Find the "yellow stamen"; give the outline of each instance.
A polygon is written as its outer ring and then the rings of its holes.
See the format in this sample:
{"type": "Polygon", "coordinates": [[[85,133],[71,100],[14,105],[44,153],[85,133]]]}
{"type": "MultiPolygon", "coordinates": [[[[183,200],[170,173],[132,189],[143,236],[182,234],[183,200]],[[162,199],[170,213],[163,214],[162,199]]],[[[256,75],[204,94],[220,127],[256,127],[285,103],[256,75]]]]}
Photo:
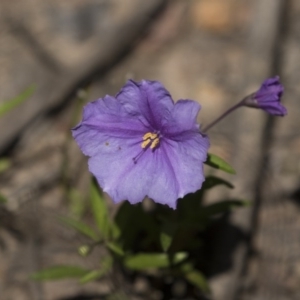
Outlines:
{"type": "Polygon", "coordinates": [[[143,140],[151,139],[152,140],[156,138],[157,138],[157,134],[149,132],[147,133],[143,136],[143,140]]]}
{"type": "Polygon", "coordinates": [[[141,146],[143,149],[147,147],[151,141],[152,140],[148,139],[144,141],[143,141],[141,145],[141,146]]]}
{"type": "Polygon", "coordinates": [[[158,134],[149,132],[143,136],[143,142],[141,143],[141,147],[144,149],[149,146],[150,142],[151,143],[150,148],[153,149],[159,144],[159,139],[158,134]]]}
{"type": "Polygon", "coordinates": [[[159,143],[159,138],[155,138],[152,142],[150,146],[151,149],[154,149],[159,143]]]}

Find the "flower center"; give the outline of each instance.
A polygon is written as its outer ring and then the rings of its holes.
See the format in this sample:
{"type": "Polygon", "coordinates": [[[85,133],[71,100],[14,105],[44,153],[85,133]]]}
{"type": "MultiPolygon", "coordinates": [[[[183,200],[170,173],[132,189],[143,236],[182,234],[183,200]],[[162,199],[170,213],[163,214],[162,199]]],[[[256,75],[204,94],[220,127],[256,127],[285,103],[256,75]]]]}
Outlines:
{"type": "Polygon", "coordinates": [[[146,151],[149,146],[152,150],[159,146],[160,138],[159,132],[157,133],[147,132],[149,133],[144,134],[142,144],[141,142],[141,146],[142,150],[141,150],[138,155],[133,158],[133,162],[136,164],[138,160],[146,151]]]}
{"type": "Polygon", "coordinates": [[[150,149],[154,149],[158,146],[160,141],[159,137],[157,133],[153,133],[149,132],[143,136],[143,142],[141,143],[141,147],[144,149],[148,147],[150,144],[150,149]]]}

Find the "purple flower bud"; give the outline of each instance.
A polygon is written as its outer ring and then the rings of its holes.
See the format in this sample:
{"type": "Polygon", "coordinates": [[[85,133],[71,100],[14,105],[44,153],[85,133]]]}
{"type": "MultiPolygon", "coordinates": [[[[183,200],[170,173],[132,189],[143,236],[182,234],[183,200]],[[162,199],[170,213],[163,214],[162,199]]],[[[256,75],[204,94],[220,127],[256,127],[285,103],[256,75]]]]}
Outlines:
{"type": "Polygon", "coordinates": [[[174,103],[168,91],[158,81],[147,81],[135,82],[130,79],[115,97],[106,96],[86,105],[84,109],[82,122],[72,130],[73,136],[83,153],[89,157],[89,169],[105,192],[117,203],[123,200],[127,200],[132,204],[140,202],[147,196],[158,203],[166,204],[172,208],[176,208],[177,199],[200,189],[204,180],[203,163],[207,158],[207,152],[209,145],[209,141],[206,135],[200,133],[199,126],[196,121],[200,106],[197,102],[190,100],[180,100],[174,103]]]}
{"type": "Polygon", "coordinates": [[[243,103],[245,106],[257,108],[262,109],[268,113],[272,115],[283,116],[287,114],[287,110],[280,102],[284,89],[279,80],[279,76],[275,76],[277,77],[267,79],[263,82],[259,90],[251,95],[245,99],[243,103]]]}

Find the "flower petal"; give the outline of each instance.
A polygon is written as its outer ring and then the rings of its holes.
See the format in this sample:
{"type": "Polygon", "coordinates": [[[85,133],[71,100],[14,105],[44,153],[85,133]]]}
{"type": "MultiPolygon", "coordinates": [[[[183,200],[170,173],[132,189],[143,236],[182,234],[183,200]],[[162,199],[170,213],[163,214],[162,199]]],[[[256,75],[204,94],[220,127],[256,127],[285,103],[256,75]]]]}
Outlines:
{"type": "Polygon", "coordinates": [[[131,114],[137,116],[143,116],[146,120],[152,127],[152,130],[159,130],[166,121],[172,109],[173,109],[174,103],[169,93],[159,82],[155,81],[148,81],[144,80],[140,82],[135,82],[130,79],[117,95],[116,98],[123,104],[125,109],[131,114]]]}
{"type": "Polygon", "coordinates": [[[148,196],[156,202],[169,205],[172,208],[176,208],[177,199],[182,197],[189,193],[195,192],[200,189],[204,180],[203,167],[203,163],[207,157],[207,151],[209,147],[209,141],[207,137],[203,136],[199,133],[195,133],[191,139],[190,135],[182,142],[168,140],[161,145],[163,155],[158,156],[157,158],[155,174],[148,196]]]}
{"type": "Polygon", "coordinates": [[[108,193],[115,203],[117,203],[123,200],[127,200],[131,203],[134,204],[143,200],[147,194],[153,178],[155,165],[152,160],[153,152],[149,150],[144,152],[140,157],[136,163],[134,163],[133,158],[141,152],[141,146],[137,147],[135,142],[132,142],[132,144],[128,144],[118,152],[118,156],[114,153],[106,153],[101,155],[97,155],[89,159],[89,169],[96,178],[103,190],[108,193]]]}
{"type": "Polygon", "coordinates": [[[90,103],[85,106],[83,116],[83,121],[72,130],[73,136],[81,149],[85,155],[92,156],[104,152],[112,151],[113,146],[116,152],[119,147],[122,147],[124,140],[137,137],[141,140],[143,135],[147,129],[143,123],[138,118],[134,118],[126,112],[117,99],[109,96],[104,97],[104,98],[90,103]],[[119,138],[119,142],[115,142],[114,138],[119,138]]]}
{"type": "Polygon", "coordinates": [[[197,124],[197,116],[201,108],[200,104],[192,100],[178,100],[175,104],[171,112],[171,115],[168,123],[165,124],[163,132],[168,136],[171,137],[185,131],[199,131],[199,124],[197,124]]]}
{"type": "Polygon", "coordinates": [[[95,176],[102,188],[117,202],[127,199],[131,203],[141,202],[147,195],[157,203],[166,204],[175,209],[177,200],[182,197],[201,188],[204,179],[203,170],[203,163],[206,159],[209,142],[207,137],[199,133],[199,126],[196,119],[201,105],[191,100],[180,100],[175,105],[170,95],[160,83],[155,81],[143,81],[139,82],[129,81],[115,98],[108,96],[87,105],[84,110],[83,121],[73,129],[73,135],[84,154],[90,156],[89,163],[89,169],[95,176]]]}
{"type": "Polygon", "coordinates": [[[287,114],[287,109],[279,102],[265,102],[263,103],[259,103],[260,108],[261,108],[268,112],[269,114],[279,116],[283,116],[287,114]]]}
{"type": "Polygon", "coordinates": [[[263,110],[272,115],[283,116],[287,114],[287,109],[280,103],[281,99],[284,89],[284,88],[280,82],[278,76],[266,79],[262,84],[258,91],[246,98],[243,103],[246,106],[263,109],[263,110]]]}

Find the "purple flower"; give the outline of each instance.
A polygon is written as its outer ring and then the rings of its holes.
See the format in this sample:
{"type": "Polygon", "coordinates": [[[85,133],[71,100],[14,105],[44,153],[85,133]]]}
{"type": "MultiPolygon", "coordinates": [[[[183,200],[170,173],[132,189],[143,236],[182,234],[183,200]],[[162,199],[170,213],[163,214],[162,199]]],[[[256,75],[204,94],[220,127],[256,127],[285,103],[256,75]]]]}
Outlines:
{"type": "Polygon", "coordinates": [[[247,106],[264,109],[263,110],[270,114],[279,116],[283,116],[287,114],[287,110],[280,102],[284,89],[279,80],[279,76],[275,76],[277,77],[267,79],[264,81],[259,90],[246,99],[244,103],[247,106]]]}
{"type": "Polygon", "coordinates": [[[127,200],[132,204],[140,202],[147,196],[158,203],[166,204],[172,208],[176,208],[177,199],[182,197],[201,188],[204,179],[203,170],[203,163],[206,159],[209,146],[209,139],[199,131],[199,125],[195,122],[201,106],[196,102],[191,100],[179,100],[175,105],[169,93],[158,81],[147,81],[135,82],[130,79],[115,97],[107,96],[85,105],[82,122],[72,130],[73,136],[84,154],[90,157],[89,162],[89,169],[105,192],[117,203],[123,200],[127,200]]]}

